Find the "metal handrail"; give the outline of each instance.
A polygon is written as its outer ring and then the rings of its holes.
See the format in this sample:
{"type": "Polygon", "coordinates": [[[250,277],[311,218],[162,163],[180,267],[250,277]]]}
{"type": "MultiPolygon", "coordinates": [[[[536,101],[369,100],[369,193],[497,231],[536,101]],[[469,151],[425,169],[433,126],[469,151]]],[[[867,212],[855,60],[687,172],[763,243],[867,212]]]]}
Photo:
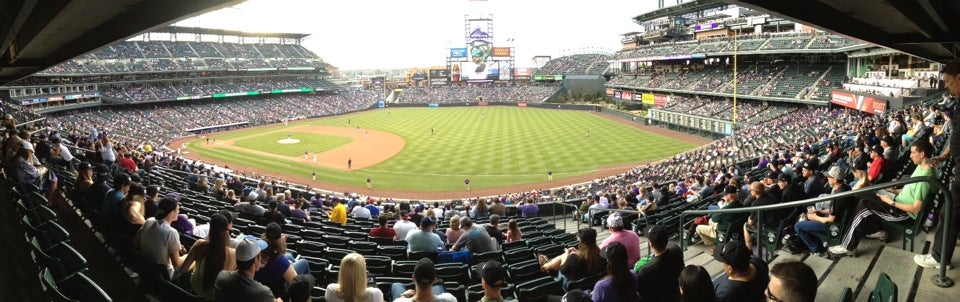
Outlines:
{"type": "MultiPolygon", "coordinates": [[[[953,202],[951,193],[945,185],[935,178],[930,176],[920,176],[871,186],[857,190],[851,191],[820,197],[778,204],[760,206],[729,209],[707,210],[688,210],[681,213],[680,219],[679,232],[683,232],[683,224],[684,218],[688,215],[699,215],[719,213],[720,214],[757,212],[757,221],[762,221],[761,216],[763,211],[774,210],[778,210],[813,205],[820,202],[836,200],[851,197],[861,196],[865,193],[869,193],[884,189],[902,186],[908,184],[922,182],[928,182],[943,192],[945,205],[944,204],[943,213],[951,213],[953,202]]],[[[933,283],[940,287],[951,287],[953,284],[953,280],[946,276],[946,265],[941,265],[939,273],[933,277],[933,283]]],[[[946,255],[947,245],[953,241],[948,238],[948,232],[943,232],[941,255],[946,255]]],[[[943,220],[938,223],[944,223],[944,227],[951,225],[951,215],[948,214],[943,220]]],[[[763,223],[758,223],[758,233],[762,233],[763,223]]],[[[686,250],[686,243],[684,240],[681,245],[682,249],[686,250]]],[[[941,259],[941,262],[949,263],[950,259],[941,259]]],[[[923,219],[923,217],[918,217],[915,219],[923,219]]]]}

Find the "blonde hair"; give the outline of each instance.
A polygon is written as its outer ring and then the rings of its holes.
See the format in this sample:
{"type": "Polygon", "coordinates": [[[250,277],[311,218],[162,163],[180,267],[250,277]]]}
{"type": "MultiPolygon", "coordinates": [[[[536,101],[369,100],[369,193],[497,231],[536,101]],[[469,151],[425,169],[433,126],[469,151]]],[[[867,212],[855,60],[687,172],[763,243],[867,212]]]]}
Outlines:
{"type": "Polygon", "coordinates": [[[426,217],[436,217],[436,212],[435,214],[434,209],[430,208],[432,209],[427,210],[426,213],[426,217]]]}
{"type": "Polygon", "coordinates": [[[336,295],[340,301],[349,302],[362,301],[366,301],[368,297],[366,293],[367,283],[367,277],[365,260],[362,255],[355,253],[350,253],[344,257],[341,261],[340,269],[338,277],[338,288],[336,295]]]}
{"type": "Polygon", "coordinates": [[[460,222],[461,218],[459,215],[455,215],[450,219],[449,224],[449,228],[455,231],[461,230],[460,229],[460,222]]]}

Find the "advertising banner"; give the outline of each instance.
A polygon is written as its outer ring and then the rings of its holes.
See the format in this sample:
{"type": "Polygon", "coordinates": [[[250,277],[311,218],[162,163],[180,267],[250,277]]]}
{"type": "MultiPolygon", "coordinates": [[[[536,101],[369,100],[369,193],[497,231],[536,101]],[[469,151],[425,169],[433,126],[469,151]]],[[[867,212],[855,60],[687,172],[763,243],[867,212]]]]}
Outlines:
{"type": "Polygon", "coordinates": [[[657,106],[665,106],[667,102],[668,98],[668,96],[662,95],[654,95],[654,105],[657,106]]]}
{"type": "Polygon", "coordinates": [[[457,75],[459,72],[459,77],[463,80],[498,80],[500,77],[500,72],[498,62],[494,61],[490,61],[488,62],[482,62],[478,64],[474,62],[468,62],[454,63],[456,67],[458,63],[459,67],[454,69],[454,77],[456,82],[457,75]]]}
{"type": "Polygon", "coordinates": [[[528,76],[532,75],[532,68],[514,68],[514,75],[517,76],[528,76]]]}
{"type": "Polygon", "coordinates": [[[831,103],[873,114],[882,114],[886,108],[886,101],[881,100],[865,96],[837,90],[833,90],[831,93],[831,103]]]}
{"type": "Polygon", "coordinates": [[[615,95],[614,94],[614,89],[608,89],[610,88],[606,89],[606,95],[611,96],[615,95]]]}
{"type": "Polygon", "coordinates": [[[647,104],[654,104],[654,96],[655,95],[646,93],[642,95],[642,103],[647,104]]]}
{"type": "Polygon", "coordinates": [[[525,102],[519,102],[518,105],[518,107],[527,107],[527,103],[525,102]]]}
{"type": "Polygon", "coordinates": [[[508,47],[493,47],[492,52],[493,57],[510,57],[511,55],[511,49],[508,47]]]}
{"type": "Polygon", "coordinates": [[[499,80],[511,80],[511,76],[512,72],[511,67],[511,61],[497,61],[495,62],[500,70],[498,70],[499,74],[499,80]]]}
{"type": "Polygon", "coordinates": [[[622,98],[621,97],[622,92],[618,90],[617,89],[614,93],[614,98],[618,99],[622,98]]]}
{"type": "Polygon", "coordinates": [[[633,93],[629,91],[625,91],[621,93],[621,99],[626,100],[632,100],[633,98],[633,93]]]}
{"type": "Polygon", "coordinates": [[[467,49],[465,48],[450,48],[450,58],[466,58],[467,56],[467,49]]]}
{"type": "Polygon", "coordinates": [[[632,100],[637,101],[642,101],[642,98],[643,94],[641,93],[634,93],[634,99],[632,100]]]}
{"type": "Polygon", "coordinates": [[[449,74],[448,70],[444,69],[433,69],[429,70],[429,75],[431,80],[436,79],[445,79],[449,78],[449,74]]]}

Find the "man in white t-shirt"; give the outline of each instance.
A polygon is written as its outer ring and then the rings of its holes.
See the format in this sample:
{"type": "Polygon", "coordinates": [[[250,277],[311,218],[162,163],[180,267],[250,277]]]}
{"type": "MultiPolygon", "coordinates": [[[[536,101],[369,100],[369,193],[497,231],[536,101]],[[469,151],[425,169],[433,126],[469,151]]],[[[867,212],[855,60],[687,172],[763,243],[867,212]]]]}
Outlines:
{"type": "Polygon", "coordinates": [[[397,221],[394,225],[394,229],[396,233],[396,237],[395,240],[404,240],[409,232],[418,228],[416,224],[410,221],[409,222],[410,217],[407,211],[401,211],[400,216],[401,220],[397,221]]]}
{"type": "Polygon", "coordinates": [[[171,222],[178,220],[179,210],[179,205],[177,201],[168,198],[164,198],[159,202],[156,216],[147,219],[134,238],[133,246],[139,249],[145,258],[161,265],[165,265],[167,270],[168,276],[172,277],[175,269],[180,267],[184,260],[186,255],[181,256],[180,252],[182,248],[177,230],[171,227],[171,222]]]}
{"type": "Polygon", "coordinates": [[[364,219],[371,219],[371,214],[370,210],[363,206],[354,206],[351,215],[353,218],[364,219]]]}

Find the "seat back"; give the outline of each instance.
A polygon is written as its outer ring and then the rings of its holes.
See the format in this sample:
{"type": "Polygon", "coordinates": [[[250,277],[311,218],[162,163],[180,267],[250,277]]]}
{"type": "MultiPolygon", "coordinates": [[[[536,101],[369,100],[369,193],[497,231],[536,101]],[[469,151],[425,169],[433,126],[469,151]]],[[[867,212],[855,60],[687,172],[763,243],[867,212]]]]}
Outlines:
{"type": "Polygon", "coordinates": [[[850,287],[846,287],[842,292],[840,297],[839,302],[853,302],[853,295],[852,290],[850,287]]]}
{"type": "Polygon", "coordinates": [[[869,300],[871,302],[896,302],[898,298],[898,288],[896,284],[892,281],[886,273],[880,273],[875,288],[871,294],[869,300]]]}

